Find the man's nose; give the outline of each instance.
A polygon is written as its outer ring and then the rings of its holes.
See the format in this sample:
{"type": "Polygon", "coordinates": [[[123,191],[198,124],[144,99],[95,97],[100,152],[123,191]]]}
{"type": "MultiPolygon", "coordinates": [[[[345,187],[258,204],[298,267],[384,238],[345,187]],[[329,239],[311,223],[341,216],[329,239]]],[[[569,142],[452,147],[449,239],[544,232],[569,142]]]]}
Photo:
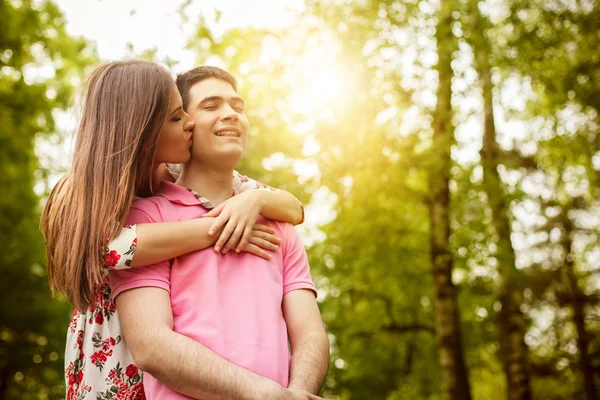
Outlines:
{"type": "Polygon", "coordinates": [[[221,117],[221,120],[225,121],[229,120],[238,121],[239,119],[238,113],[231,107],[227,105],[221,117]]]}

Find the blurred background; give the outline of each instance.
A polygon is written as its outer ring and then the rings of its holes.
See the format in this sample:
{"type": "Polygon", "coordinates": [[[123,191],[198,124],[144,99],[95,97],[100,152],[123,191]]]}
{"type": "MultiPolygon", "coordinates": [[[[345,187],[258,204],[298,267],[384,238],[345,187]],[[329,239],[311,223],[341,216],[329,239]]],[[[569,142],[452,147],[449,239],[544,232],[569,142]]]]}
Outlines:
{"type": "Polygon", "coordinates": [[[330,371],[322,394],[329,399],[490,399],[600,399],[600,8],[597,0],[391,0],[187,1],[95,0],[1,0],[0,7],[0,254],[0,399],[64,399],[63,366],[64,341],[72,308],[62,297],[50,298],[38,219],[46,194],[70,164],[73,133],[77,120],[70,106],[83,77],[100,61],[134,57],[158,61],[177,74],[202,63],[223,67],[239,78],[251,125],[248,153],[239,171],[263,182],[291,191],[306,204],[307,220],[299,229],[307,248],[332,351],[330,371]]]}

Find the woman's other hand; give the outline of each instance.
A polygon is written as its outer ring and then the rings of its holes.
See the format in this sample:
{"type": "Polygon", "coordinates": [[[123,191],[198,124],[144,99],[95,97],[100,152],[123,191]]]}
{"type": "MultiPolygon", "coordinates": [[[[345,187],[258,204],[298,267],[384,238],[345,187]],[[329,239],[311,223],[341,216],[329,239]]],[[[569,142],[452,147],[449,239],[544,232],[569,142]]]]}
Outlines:
{"type": "MultiPolygon", "coordinates": [[[[252,231],[264,203],[261,195],[261,191],[256,190],[243,192],[228,199],[203,216],[216,218],[209,230],[208,235],[212,236],[224,226],[219,238],[215,244],[214,251],[220,251],[224,254],[233,248],[237,252],[244,250],[249,243],[252,231]]],[[[274,233],[273,228],[267,227],[270,231],[268,233],[274,233]]]]}
{"type": "Polygon", "coordinates": [[[255,255],[268,260],[271,256],[266,250],[273,252],[277,251],[280,243],[280,239],[277,236],[273,235],[273,228],[259,224],[255,224],[251,232],[248,243],[241,248],[241,250],[255,255]]]}

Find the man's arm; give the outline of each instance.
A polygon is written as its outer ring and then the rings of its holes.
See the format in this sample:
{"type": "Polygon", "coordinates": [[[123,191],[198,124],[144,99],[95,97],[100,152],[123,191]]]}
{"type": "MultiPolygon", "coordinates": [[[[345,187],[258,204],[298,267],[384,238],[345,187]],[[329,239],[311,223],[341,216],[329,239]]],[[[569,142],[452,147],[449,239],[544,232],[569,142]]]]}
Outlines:
{"type": "Polygon", "coordinates": [[[313,292],[309,290],[293,290],[285,295],[283,299],[283,310],[292,351],[289,389],[303,390],[316,395],[320,390],[327,375],[329,364],[329,345],[327,336],[313,292]]]}
{"type": "Polygon", "coordinates": [[[291,398],[288,391],[275,382],[230,363],[209,349],[197,342],[172,330],[172,313],[169,294],[166,290],[154,287],[142,287],[121,292],[116,299],[122,329],[133,357],[139,368],[149,373],[172,389],[193,398],[212,399],[286,399],[291,398]]]}

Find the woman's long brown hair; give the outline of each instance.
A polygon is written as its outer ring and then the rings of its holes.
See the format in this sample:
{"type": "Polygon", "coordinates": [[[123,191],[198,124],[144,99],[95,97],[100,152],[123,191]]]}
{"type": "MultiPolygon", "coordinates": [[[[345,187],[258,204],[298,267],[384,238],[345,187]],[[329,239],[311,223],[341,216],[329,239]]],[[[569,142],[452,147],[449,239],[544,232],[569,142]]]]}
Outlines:
{"type": "Polygon", "coordinates": [[[168,71],[159,65],[147,61],[132,60],[108,63],[95,69],[88,78],[82,94],[83,101],[80,122],[77,133],[72,166],[50,193],[42,215],[41,228],[45,238],[49,281],[53,294],[57,291],[63,292],[76,308],[84,310],[93,303],[95,290],[105,277],[104,264],[105,251],[108,240],[117,235],[120,231],[136,192],[151,190],[151,180],[156,146],[168,111],[170,95],[175,83],[168,71]]]}

